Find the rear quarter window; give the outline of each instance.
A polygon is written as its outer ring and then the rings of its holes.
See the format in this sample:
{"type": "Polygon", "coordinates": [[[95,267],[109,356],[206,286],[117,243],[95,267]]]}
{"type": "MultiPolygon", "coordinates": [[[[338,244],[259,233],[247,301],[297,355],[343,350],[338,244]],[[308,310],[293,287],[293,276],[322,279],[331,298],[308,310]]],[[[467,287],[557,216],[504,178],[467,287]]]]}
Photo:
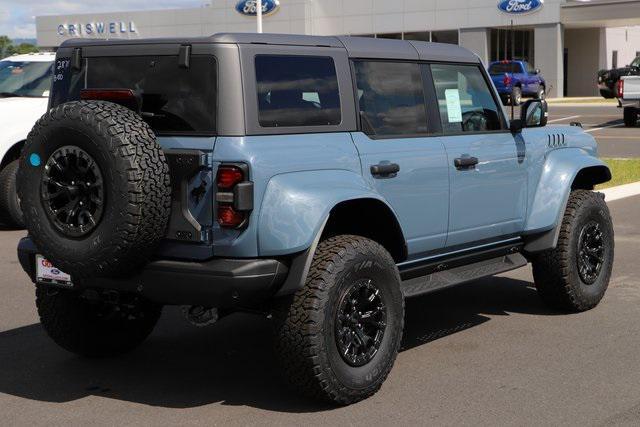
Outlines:
{"type": "Polygon", "coordinates": [[[258,117],[260,126],[269,128],[278,127],[299,127],[339,125],[341,121],[340,99],[336,69],[333,59],[329,57],[295,56],[258,55],[255,59],[255,65],[258,101],[258,117]]]}

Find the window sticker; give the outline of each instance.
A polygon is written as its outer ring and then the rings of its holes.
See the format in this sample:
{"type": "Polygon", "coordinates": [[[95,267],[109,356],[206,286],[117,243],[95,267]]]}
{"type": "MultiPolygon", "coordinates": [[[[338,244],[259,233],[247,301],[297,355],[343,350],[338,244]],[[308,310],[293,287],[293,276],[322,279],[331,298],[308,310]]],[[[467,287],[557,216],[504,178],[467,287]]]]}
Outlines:
{"type": "Polygon", "coordinates": [[[458,89],[446,89],[445,92],[446,103],[447,107],[448,119],[449,123],[462,123],[462,111],[460,98],[460,94],[458,89]]]}

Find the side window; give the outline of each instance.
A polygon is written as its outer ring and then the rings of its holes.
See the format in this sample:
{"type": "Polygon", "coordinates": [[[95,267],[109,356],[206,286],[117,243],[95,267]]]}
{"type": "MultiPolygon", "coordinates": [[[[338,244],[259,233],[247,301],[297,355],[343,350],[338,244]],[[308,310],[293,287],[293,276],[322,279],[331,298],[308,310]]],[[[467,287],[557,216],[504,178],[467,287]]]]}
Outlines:
{"type": "Polygon", "coordinates": [[[443,130],[444,134],[453,134],[469,132],[482,132],[503,130],[502,110],[496,103],[491,90],[478,66],[454,65],[446,65],[432,64],[431,68],[437,96],[443,130]]]}
{"type": "Polygon", "coordinates": [[[259,122],[262,127],[286,127],[339,125],[341,121],[340,101],[337,76],[334,61],[329,57],[258,55],[255,59],[257,82],[259,122]]]}
{"type": "Polygon", "coordinates": [[[424,134],[428,133],[427,118],[421,67],[418,63],[397,63],[391,62],[357,61],[355,65],[359,109],[363,129],[367,134],[382,136],[424,134]]]}

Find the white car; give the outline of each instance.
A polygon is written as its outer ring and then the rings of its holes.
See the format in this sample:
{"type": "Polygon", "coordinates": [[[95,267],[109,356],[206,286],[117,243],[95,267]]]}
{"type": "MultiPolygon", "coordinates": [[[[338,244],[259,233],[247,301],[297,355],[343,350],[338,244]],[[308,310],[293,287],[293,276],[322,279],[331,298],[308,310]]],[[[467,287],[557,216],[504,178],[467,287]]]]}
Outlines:
{"type": "Polygon", "coordinates": [[[20,153],[28,134],[37,120],[46,112],[50,87],[52,78],[52,71],[55,54],[51,53],[39,53],[33,54],[11,56],[0,61],[0,223],[6,226],[22,227],[23,223],[16,188],[16,178],[20,153]]]}

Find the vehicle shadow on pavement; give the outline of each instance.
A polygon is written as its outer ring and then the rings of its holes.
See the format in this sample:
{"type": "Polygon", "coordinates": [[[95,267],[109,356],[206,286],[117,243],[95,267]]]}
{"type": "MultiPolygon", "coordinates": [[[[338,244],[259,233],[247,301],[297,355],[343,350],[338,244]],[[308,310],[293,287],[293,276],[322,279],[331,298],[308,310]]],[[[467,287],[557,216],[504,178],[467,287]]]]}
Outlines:
{"type": "MultiPolygon", "coordinates": [[[[257,316],[238,314],[227,317],[212,327],[201,329],[191,327],[182,320],[178,308],[169,308],[151,338],[134,353],[114,359],[84,359],[65,352],[48,339],[38,323],[0,333],[0,392],[32,400],[59,403],[95,396],[167,408],[194,408],[214,403],[248,406],[274,411],[303,413],[327,410],[333,408],[303,398],[288,390],[281,381],[272,347],[270,323],[257,316]]],[[[487,279],[408,301],[407,307],[403,350],[426,344],[489,321],[489,316],[516,313],[543,315],[555,315],[543,306],[530,283],[502,277],[487,279]]]]}

